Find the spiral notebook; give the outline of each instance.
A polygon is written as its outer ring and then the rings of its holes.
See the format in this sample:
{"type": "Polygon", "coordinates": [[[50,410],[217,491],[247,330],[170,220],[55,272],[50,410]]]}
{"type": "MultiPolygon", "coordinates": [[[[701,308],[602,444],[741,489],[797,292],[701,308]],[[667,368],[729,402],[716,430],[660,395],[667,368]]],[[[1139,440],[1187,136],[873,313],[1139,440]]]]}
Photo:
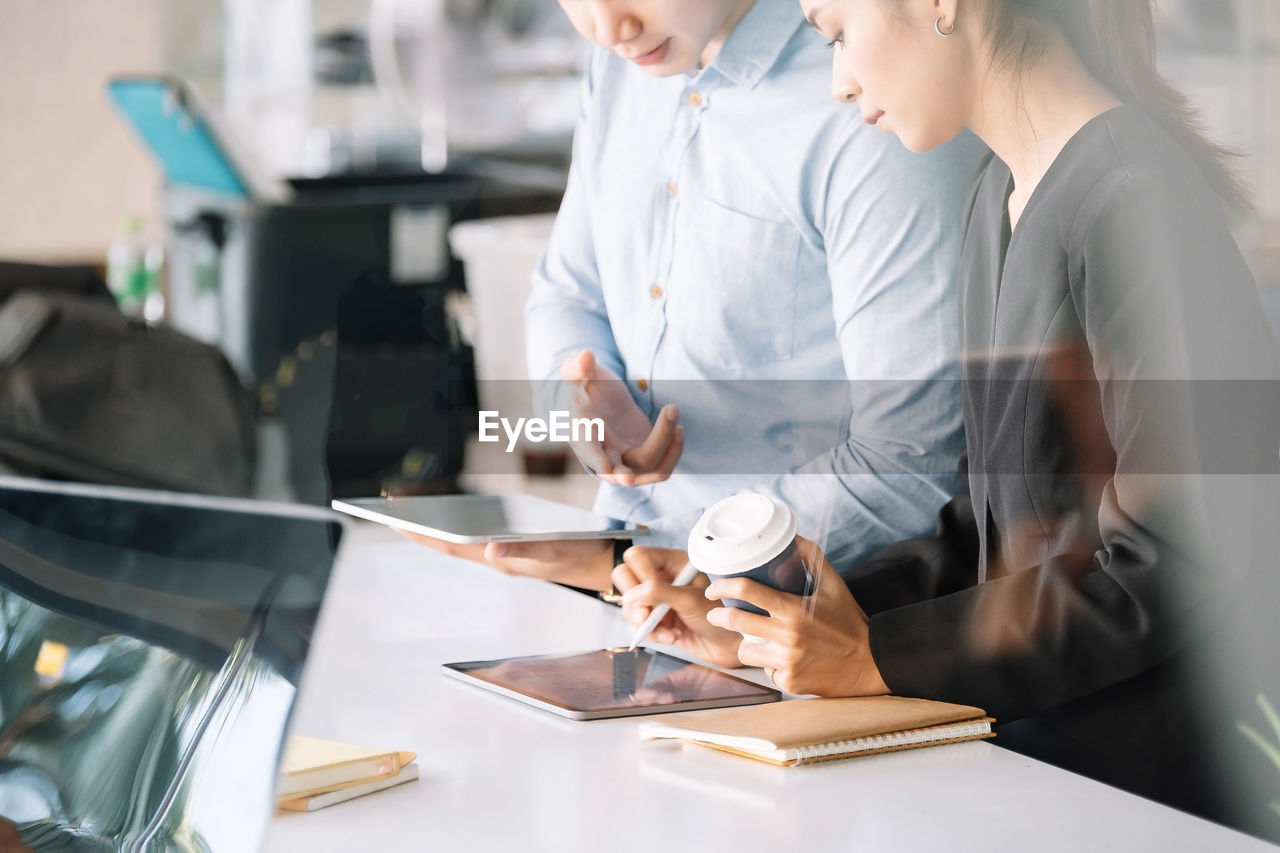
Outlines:
{"type": "Polygon", "coordinates": [[[641,739],[675,739],[780,765],[793,765],[989,738],[994,736],[991,719],[980,708],[906,697],[879,696],[875,697],[801,699],[746,708],[677,715],[664,720],[644,723],[639,727],[641,739]]]}

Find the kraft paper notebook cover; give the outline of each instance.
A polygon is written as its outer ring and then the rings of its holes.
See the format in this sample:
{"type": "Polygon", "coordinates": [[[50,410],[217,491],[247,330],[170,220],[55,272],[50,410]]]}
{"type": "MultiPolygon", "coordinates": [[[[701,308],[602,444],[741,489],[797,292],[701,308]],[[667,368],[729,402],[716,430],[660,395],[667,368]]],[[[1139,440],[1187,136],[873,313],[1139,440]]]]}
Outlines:
{"type": "Polygon", "coordinates": [[[407,764],[398,773],[388,776],[378,776],[369,781],[359,781],[346,784],[331,790],[309,796],[281,799],[277,804],[279,809],[289,811],[310,812],[353,799],[381,790],[419,779],[419,769],[417,764],[407,764]]]}
{"type": "Polygon", "coordinates": [[[371,781],[376,778],[394,775],[416,758],[414,752],[377,750],[355,745],[301,736],[293,736],[288,739],[282,760],[276,794],[279,799],[295,799],[330,790],[349,783],[371,781]]]}
{"type": "Polygon", "coordinates": [[[659,722],[644,723],[639,727],[641,739],[677,739],[784,766],[993,737],[990,718],[979,708],[903,697],[880,696],[876,697],[806,699],[721,711],[678,715],[659,722]]]}

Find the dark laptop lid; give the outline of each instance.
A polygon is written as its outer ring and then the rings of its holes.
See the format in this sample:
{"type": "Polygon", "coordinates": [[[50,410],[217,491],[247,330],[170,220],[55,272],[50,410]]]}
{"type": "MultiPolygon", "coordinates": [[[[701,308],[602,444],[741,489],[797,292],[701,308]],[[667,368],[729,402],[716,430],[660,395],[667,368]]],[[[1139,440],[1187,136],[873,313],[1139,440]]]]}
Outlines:
{"type": "Polygon", "coordinates": [[[245,851],[259,848],[273,809],[273,790],[280,745],[343,529],[336,515],[323,510],[257,502],[0,478],[0,839],[13,832],[32,849],[245,851]]]}

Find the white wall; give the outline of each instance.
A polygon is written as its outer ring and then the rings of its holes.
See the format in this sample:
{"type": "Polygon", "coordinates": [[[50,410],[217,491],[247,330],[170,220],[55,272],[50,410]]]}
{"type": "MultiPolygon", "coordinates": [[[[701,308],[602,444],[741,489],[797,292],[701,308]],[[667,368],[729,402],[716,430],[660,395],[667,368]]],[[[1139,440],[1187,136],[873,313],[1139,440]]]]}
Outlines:
{"type": "MultiPolygon", "coordinates": [[[[1258,190],[1260,212],[1271,222],[1280,222],[1280,57],[1274,50],[1263,58],[1259,76],[1260,102],[1260,125],[1258,177],[1260,183],[1258,190]]],[[[1272,0],[1262,0],[1262,39],[1272,45],[1278,44],[1276,35],[1280,30],[1280,4],[1272,0]]]]}
{"type": "Polygon", "coordinates": [[[103,86],[113,73],[160,70],[161,63],[160,0],[0,0],[0,258],[101,261],[123,218],[133,213],[146,217],[150,231],[159,236],[158,209],[160,178],[141,146],[107,102],[103,86]]]}
{"type": "MultiPolygon", "coordinates": [[[[124,217],[138,213],[147,219],[152,235],[159,236],[159,176],[140,144],[107,104],[102,85],[112,73],[161,70],[164,65],[183,66],[183,56],[162,57],[164,25],[168,25],[180,41],[197,41],[184,27],[184,20],[198,21],[216,13],[220,0],[0,0],[0,257],[100,260],[124,217]]],[[[1211,120],[1222,117],[1227,139],[1251,150],[1250,176],[1261,213],[1274,223],[1280,220],[1280,58],[1272,55],[1259,70],[1262,103],[1256,107],[1236,102],[1240,94],[1236,72],[1186,84],[1211,120]],[[1241,125],[1257,121],[1253,134],[1241,125]]],[[[361,17],[368,0],[317,0],[314,13],[319,30],[361,17]]],[[[1280,2],[1261,0],[1262,33],[1280,33],[1280,2]]],[[[1276,233],[1267,242],[1280,241],[1276,233]]]]}

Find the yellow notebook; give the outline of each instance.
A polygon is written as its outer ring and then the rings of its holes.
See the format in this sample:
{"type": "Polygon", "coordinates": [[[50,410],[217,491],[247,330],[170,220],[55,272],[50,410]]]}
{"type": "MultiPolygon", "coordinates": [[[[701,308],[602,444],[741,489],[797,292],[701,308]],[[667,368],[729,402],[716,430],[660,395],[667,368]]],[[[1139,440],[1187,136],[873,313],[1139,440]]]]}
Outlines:
{"type": "Polygon", "coordinates": [[[416,758],[414,752],[377,750],[355,745],[301,736],[291,736],[287,742],[281,764],[276,793],[278,799],[295,799],[327,791],[356,782],[372,781],[377,778],[394,775],[416,758]]]}
{"type": "Polygon", "coordinates": [[[288,811],[309,812],[360,797],[387,788],[413,781],[419,778],[419,769],[417,764],[407,764],[398,773],[388,776],[376,776],[372,780],[352,782],[317,794],[280,799],[277,804],[279,809],[288,811]]]}
{"type": "Polygon", "coordinates": [[[890,695],[873,697],[804,699],[712,712],[683,714],[640,724],[641,739],[676,739],[780,765],[792,765],[994,737],[990,718],[979,708],[890,695]]]}

